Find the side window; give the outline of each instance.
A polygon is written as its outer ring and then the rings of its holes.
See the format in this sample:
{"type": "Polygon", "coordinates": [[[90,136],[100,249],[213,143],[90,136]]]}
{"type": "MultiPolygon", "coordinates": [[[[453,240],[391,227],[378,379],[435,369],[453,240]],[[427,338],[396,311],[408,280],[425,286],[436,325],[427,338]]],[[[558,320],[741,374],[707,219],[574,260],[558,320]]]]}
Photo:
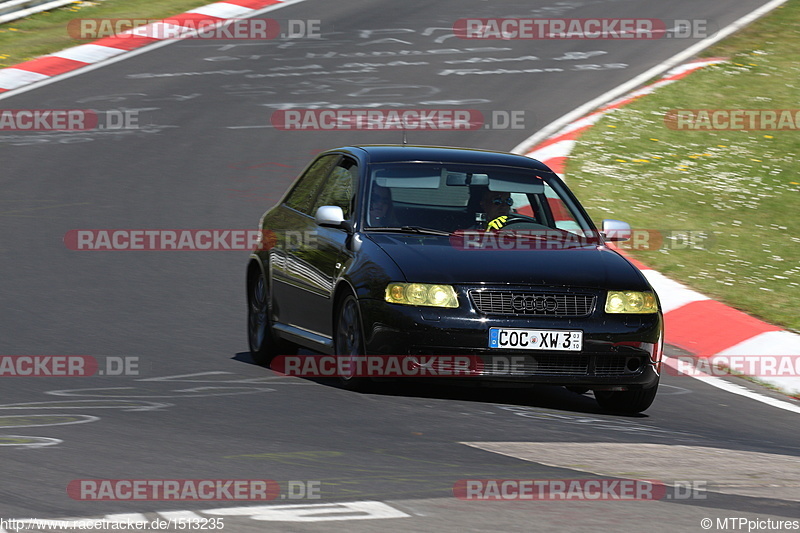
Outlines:
{"type": "Polygon", "coordinates": [[[350,218],[353,212],[356,185],[358,180],[358,168],[356,162],[349,158],[345,157],[341,161],[331,172],[328,179],[323,186],[317,198],[311,213],[314,214],[319,207],[327,205],[338,206],[342,208],[345,219],[350,218]]]}
{"type": "Polygon", "coordinates": [[[553,218],[556,228],[578,234],[582,234],[582,229],[571,213],[569,208],[553,189],[551,188],[549,184],[545,184],[545,195],[548,206],[553,218]]]}
{"type": "Polygon", "coordinates": [[[336,155],[327,155],[319,158],[313,163],[295,185],[285,201],[286,205],[303,213],[313,215],[311,208],[320,185],[338,160],[340,156],[336,155]]]}

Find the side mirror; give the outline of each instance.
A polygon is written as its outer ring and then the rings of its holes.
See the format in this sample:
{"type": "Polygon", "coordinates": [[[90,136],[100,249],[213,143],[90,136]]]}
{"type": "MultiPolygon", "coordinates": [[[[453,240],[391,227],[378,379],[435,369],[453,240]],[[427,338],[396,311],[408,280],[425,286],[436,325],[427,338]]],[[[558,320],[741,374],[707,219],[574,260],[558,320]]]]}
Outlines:
{"type": "Polygon", "coordinates": [[[346,224],[342,208],[338,206],[320,206],[315,213],[315,220],[318,225],[322,226],[346,229],[346,224]]]}
{"type": "Polygon", "coordinates": [[[604,219],[602,222],[602,233],[605,240],[610,241],[626,241],[630,239],[632,231],[630,225],[627,223],[622,221],[611,219],[604,219]]]}

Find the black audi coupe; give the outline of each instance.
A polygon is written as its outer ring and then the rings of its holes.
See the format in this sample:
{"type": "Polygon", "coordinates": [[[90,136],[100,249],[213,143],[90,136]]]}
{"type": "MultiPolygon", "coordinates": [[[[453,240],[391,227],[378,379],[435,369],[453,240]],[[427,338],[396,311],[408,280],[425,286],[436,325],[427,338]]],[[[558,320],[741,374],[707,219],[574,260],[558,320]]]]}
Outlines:
{"type": "MultiPolygon", "coordinates": [[[[564,182],[543,163],[524,156],[476,149],[393,145],[368,145],[337,148],[319,154],[298,177],[278,204],[261,217],[262,244],[251,254],[247,270],[248,331],[251,354],[257,363],[267,365],[277,356],[296,354],[299,346],[338,360],[391,356],[436,362],[435,356],[467,356],[473,363],[465,379],[565,386],[578,394],[591,391],[602,409],[633,414],[647,409],[655,398],[659,382],[663,342],[663,318],[657,294],[637,267],[605,243],[629,238],[631,228],[624,222],[605,219],[599,231],[564,182]]],[[[358,389],[372,379],[346,372],[339,376],[344,387],[358,389]]]]}

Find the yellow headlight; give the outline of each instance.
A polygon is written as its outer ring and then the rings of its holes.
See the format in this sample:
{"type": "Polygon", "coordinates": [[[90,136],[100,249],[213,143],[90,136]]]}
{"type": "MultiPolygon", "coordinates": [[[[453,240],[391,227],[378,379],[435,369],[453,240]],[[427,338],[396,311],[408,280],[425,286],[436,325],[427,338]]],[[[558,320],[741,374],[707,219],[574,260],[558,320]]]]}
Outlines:
{"type": "Polygon", "coordinates": [[[458,300],[454,288],[449,285],[436,285],[416,283],[391,283],[386,287],[385,294],[385,300],[390,303],[410,305],[440,307],[449,308],[458,308],[458,300]]]}
{"type": "Polygon", "coordinates": [[[448,301],[450,297],[450,292],[447,287],[439,285],[433,285],[429,290],[429,301],[432,305],[436,306],[440,306],[445,305],[448,301]]]}
{"type": "Polygon", "coordinates": [[[423,284],[409,284],[406,290],[407,299],[409,303],[413,305],[420,305],[424,304],[427,298],[427,289],[423,284]]]}
{"type": "Polygon", "coordinates": [[[405,290],[403,284],[391,284],[387,287],[386,294],[386,301],[402,301],[404,298],[405,290]]]}
{"type": "Polygon", "coordinates": [[[651,292],[629,291],[608,291],[605,312],[615,314],[649,314],[658,312],[658,308],[656,300],[655,294],[651,292]]]}

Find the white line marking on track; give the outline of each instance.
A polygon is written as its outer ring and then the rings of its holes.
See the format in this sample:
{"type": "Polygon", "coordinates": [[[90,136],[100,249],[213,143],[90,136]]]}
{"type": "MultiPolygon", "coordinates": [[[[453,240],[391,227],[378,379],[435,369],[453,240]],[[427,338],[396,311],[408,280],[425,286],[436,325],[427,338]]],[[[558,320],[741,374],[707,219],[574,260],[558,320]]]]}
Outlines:
{"type": "Polygon", "coordinates": [[[119,514],[113,514],[105,515],[105,519],[110,522],[121,523],[126,523],[129,521],[134,522],[149,522],[147,518],[144,514],[138,513],[121,513],[119,514]]]}
{"type": "Polygon", "coordinates": [[[49,446],[57,445],[63,442],[62,440],[53,438],[33,436],[9,435],[0,435],[0,446],[9,447],[38,448],[49,446]]]}
{"type": "Polygon", "coordinates": [[[267,521],[310,522],[352,520],[399,518],[411,517],[408,514],[382,502],[374,501],[359,501],[325,504],[296,504],[225,508],[201,511],[206,514],[226,516],[249,516],[252,520],[267,521]]]}
{"type": "MultiPolygon", "coordinates": [[[[203,519],[205,515],[248,518],[259,521],[280,522],[314,522],[408,518],[410,515],[386,503],[378,501],[345,502],[310,504],[290,504],[253,506],[207,509],[195,512],[186,510],[182,511],[160,511],[156,513],[164,519],[187,523],[193,520],[203,519]]],[[[125,513],[105,515],[104,520],[113,523],[141,522],[152,523],[143,513],[125,513]]],[[[72,518],[59,520],[46,520],[48,523],[59,524],[74,528],[75,523],[81,521],[92,521],[92,518],[72,518]]],[[[22,522],[34,524],[38,521],[41,525],[45,520],[27,519],[16,519],[22,522]]],[[[8,533],[1,526],[0,533],[8,533]]],[[[178,529],[184,529],[178,524],[178,529]]]]}
{"type": "MultiPolygon", "coordinates": [[[[756,401],[794,413],[800,414],[800,406],[781,400],[763,395],[738,384],[727,381],[717,377],[706,375],[690,375],[694,378],[709,385],[713,386],[731,393],[743,396],[756,401]]],[[[679,372],[677,362],[670,358],[663,359],[663,364],[667,365],[679,372]]]]}
{"type": "Polygon", "coordinates": [[[191,511],[169,511],[167,512],[161,511],[157,513],[162,517],[167,520],[174,520],[178,522],[188,522],[194,520],[202,519],[201,516],[191,511]]]}

